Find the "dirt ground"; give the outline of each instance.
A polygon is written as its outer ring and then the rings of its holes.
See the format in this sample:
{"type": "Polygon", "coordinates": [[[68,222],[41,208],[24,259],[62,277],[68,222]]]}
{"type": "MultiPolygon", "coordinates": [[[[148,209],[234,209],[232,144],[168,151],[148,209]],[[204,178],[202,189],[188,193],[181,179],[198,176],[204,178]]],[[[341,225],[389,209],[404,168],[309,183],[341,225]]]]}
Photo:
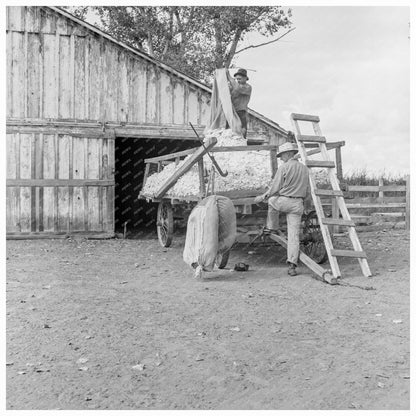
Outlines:
{"type": "Polygon", "coordinates": [[[297,277],[286,275],[285,252],[282,247],[239,245],[232,253],[227,268],[207,274],[205,280],[194,280],[192,271],[182,260],[184,235],[176,236],[171,248],[161,248],[155,235],[134,239],[91,240],[79,239],[7,241],[7,283],[6,287],[7,339],[6,363],[7,373],[7,409],[358,409],[410,409],[409,333],[409,234],[398,229],[385,232],[360,233],[360,239],[368,255],[374,277],[364,278],[355,259],[341,259],[340,264],[346,286],[332,286],[314,279],[307,268],[301,266],[297,277]],[[249,263],[249,272],[233,272],[234,264],[241,261],[249,263]]]}

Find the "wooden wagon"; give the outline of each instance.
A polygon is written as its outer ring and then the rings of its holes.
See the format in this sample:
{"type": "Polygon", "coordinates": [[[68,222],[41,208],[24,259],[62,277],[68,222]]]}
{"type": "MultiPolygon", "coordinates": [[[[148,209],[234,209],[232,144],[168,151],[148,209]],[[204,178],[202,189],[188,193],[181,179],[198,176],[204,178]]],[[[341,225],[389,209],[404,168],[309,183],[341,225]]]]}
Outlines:
{"type": "MultiPolygon", "coordinates": [[[[259,145],[219,147],[214,147],[216,143],[215,138],[205,146],[198,147],[183,151],[152,158],[145,159],[146,166],[142,190],[138,197],[158,204],[156,227],[159,241],[163,247],[169,247],[172,242],[174,231],[174,225],[177,220],[182,220],[186,221],[194,206],[205,197],[212,194],[225,196],[231,199],[235,207],[237,216],[237,234],[244,234],[243,242],[251,243],[259,237],[264,241],[268,237],[262,234],[262,227],[266,222],[267,211],[254,204],[254,198],[267,190],[265,186],[252,189],[225,191],[216,191],[215,184],[214,166],[208,171],[204,165],[203,156],[209,152],[213,155],[220,152],[232,152],[265,151],[269,152],[271,171],[273,176],[277,169],[277,160],[276,155],[279,147],[275,145],[259,145]],[[167,194],[181,176],[198,164],[199,190],[197,195],[177,196],[167,194]],[[178,165],[181,159],[190,156],[158,190],[157,192],[151,195],[144,192],[146,181],[151,174],[161,171],[167,164],[174,163],[178,165]],[[247,230],[247,224],[254,225],[254,229],[247,230]]],[[[326,259],[326,253],[315,210],[305,212],[302,221],[301,243],[303,251],[309,255],[316,263],[323,263],[326,259]]],[[[218,267],[223,268],[227,263],[229,252],[220,259],[218,267]]],[[[285,229],[285,223],[280,223],[281,229],[285,229]]]]}

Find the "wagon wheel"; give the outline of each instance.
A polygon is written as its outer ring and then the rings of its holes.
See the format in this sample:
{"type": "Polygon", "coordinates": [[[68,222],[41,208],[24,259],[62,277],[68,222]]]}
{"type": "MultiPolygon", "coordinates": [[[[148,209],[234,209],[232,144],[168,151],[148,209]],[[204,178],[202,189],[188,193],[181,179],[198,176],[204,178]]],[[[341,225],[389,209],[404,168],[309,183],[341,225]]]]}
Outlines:
{"type": "Polygon", "coordinates": [[[218,254],[215,261],[215,262],[218,268],[221,269],[225,268],[229,259],[230,251],[232,250],[228,250],[221,254],[218,254]]]}
{"type": "Polygon", "coordinates": [[[174,223],[173,218],[173,210],[171,204],[167,202],[161,201],[158,206],[157,215],[157,231],[159,242],[163,247],[169,247],[171,244],[173,236],[174,223]]]}
{"type": "Polygon", "coordinates": [[[302,234],[303,234],[302,244],[304,253],[314,260],[318,264],[324,263],[328,258],[326,249],[316,212],[317,211],[311,211],[308,215],[307,213],[304,223],[303,230],[302,234]]]}

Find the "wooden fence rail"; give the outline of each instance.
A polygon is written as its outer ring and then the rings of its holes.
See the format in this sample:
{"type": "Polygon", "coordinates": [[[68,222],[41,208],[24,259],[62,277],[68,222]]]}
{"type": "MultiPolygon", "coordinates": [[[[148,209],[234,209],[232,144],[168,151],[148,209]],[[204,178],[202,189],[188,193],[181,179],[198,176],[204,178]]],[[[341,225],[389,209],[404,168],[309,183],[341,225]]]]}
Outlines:
{"type": "MultiPolygon", "coordinates": [[[[406,185],[399,185],[395,184],[385,185],[381,177],[378,185],[347,185],[344,193],[344,197],[346,201],[346,205],[350,213],[353,220],[357,223],[369,220],[371,214],[379,213],[379,215],[399,219],[404,216],[405,229],[410,231],[410,175],[406,175],[406,185]],[[385,192],[401,192],[404,196],[385,196],[385,192]],[[354,193],[365,193],[365,196],[354,196],[354,193]]],[[[332,205],[332,218],[339,218],[339,209],[334,198],[332,205]]],[[[339,226],[333,226],[333,232],[339,232],[339,226]]],[[[329,202],[327,205],[331,205],[329,202]]]]}

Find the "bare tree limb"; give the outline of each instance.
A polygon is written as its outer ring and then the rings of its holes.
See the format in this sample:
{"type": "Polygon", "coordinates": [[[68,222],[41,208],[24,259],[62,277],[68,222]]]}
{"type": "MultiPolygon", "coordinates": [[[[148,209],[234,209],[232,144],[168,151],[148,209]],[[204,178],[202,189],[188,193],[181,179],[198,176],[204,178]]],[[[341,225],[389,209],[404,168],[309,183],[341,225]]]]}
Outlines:
{"type": "Polygon", "coordinates": [[[296,29],[297,28],[293,28],[289,30],[281,36],[273,40],[256,45],[251,45],[240,50],[236,51],[234,55],[251,48],[255,48],[273,43],[279,40],[285,36],[292,31],[296,29]]]}

